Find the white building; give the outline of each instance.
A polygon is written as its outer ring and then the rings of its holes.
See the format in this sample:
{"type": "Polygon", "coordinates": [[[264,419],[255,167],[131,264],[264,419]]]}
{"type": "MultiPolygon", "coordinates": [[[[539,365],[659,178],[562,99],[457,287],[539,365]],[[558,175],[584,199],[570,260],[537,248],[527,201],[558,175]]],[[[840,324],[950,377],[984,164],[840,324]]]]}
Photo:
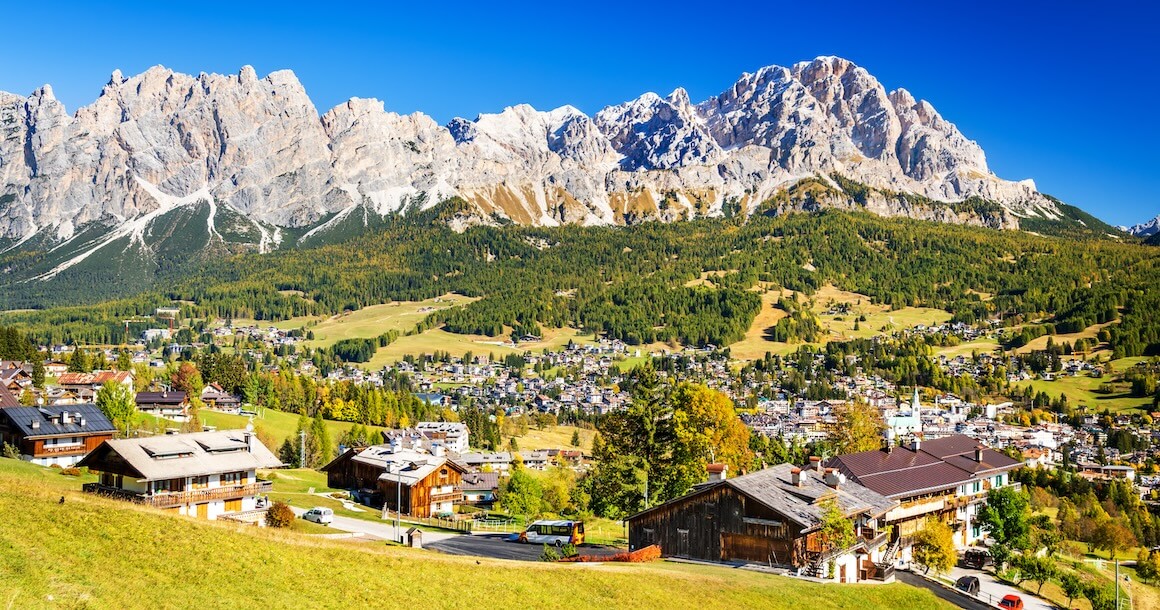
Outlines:
{"type": "Polygon", "coordinates": [[[118,498],[186,515],[213,520],[227,516],[255,521],[261,525],[266,503],[263,496],[271,490],[271,482],[257,480],[257,470],[284,466],[248,429],[180,434],[106,441],[77,464],[99,474],[99,482],[84,485],[84,491],[118,498]]]}

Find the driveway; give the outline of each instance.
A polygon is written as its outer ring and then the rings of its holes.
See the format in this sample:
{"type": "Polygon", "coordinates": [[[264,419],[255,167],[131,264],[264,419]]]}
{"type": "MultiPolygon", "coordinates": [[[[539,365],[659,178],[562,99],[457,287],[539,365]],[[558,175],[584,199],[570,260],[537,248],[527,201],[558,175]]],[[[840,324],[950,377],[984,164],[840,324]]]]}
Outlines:
{"type": "MultiPolygon", "coordinates": [[[[470,535],[455,536],[429,543],[424,538],[424,547],[446,553],[457,555],[466,555],[501,559],[527,561],[538,561],[543,549],[543,545],[521,543],[508,541],[508,534],[476,534],[470,535]]],[[[618,553],[620,549],[583,545],[577,550],[583,555],[603,556],[618,553]]]]}
{"type": "MultiPolygon", "coordinates": [[[[379,522],[348,517],[338,515],[334,515],[333,520],[329,527],[339,531],[364,534],[387,540],[399,541],[399,537],[393,521],[383,521],[379,522]]],[[[424,547],[429,542],[458,537],[457,534],[423,531],[423,537],[424,547]]],[[[307,509],[291,507],[296,516],[300,517],[307,509]]],[[[404,532],[412,526],[404,522],[401,527],[404,532]]]]}
{"type": "Polygon", "coordinates": [[[957,581],[959,577],[968,575],[979,577],[980,587],[979,597],[996,605],[1001,598],[1008,594],[1015,594],[1022,598],[1025,610],[1055,610],[1056,606],[1029,593],[1012,586],[997,581],[993,574],[979,570],[955,566],[948,575],[952,581],[957,581]]]}
{"type": "Polygon", "coordinates": [[[968,596],[956,593],[909,572],[904,570],[897,570],[895,573],[897,581],[911,586],[928,589],[937,597],[958,607],[970,610],[993,610],[992,606],[968,596]]]}

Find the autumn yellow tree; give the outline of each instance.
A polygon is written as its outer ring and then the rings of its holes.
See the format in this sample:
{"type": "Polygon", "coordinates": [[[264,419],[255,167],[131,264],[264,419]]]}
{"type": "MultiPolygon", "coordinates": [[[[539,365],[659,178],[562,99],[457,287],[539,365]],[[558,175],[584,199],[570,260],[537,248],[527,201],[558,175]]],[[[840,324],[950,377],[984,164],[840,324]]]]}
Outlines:
{"type": "Polygon", "coordinates": [[[731,473],[740,474],[749,468],[753,460],[753,454],[749,447],[750,430],[737,416],[732,400],[723,393],[698,384],[682,384],[674,391],[671,400],[678,451],[686,453],[692,459],[685,461],[688,467],[697,470],[690,476],[703,477],[705,465],[710,462],[727,464],[731,473]]]}
{"type": "Polygon", "coordinates": [[[856,400],[837,406],[834,411],[836,422],[828,434],[837,454],[854,453],[878,449],[881,443],[881,435],[884,428],[884,423],[877,409],[862,401],[856,400]]]}

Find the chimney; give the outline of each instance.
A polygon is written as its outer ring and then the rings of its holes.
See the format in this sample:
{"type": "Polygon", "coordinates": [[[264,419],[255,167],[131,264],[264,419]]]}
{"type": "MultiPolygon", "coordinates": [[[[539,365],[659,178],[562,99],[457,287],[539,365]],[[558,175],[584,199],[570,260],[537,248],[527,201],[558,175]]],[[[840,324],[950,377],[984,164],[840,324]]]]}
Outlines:
{"type": "Polygon", "coordinates": [[[708,464],[706,468],[709,482],[720,482],[727,479],[727,464],[715,464],[708,464]]]}
{"type": "Polygon", "coordinates": [[[39,429],[40,425],[40,421],[36,419],[32,419],[30,422],[30,427],[35,430],[35,429],[39,429]]]}
{"type": "Polygon", "coordinates": [[[823,472],[821,457],[817,456],[810,456],[810,466],[809,464],[810,469],[815,470],[820,473],[823,472]]]}
{"type": "Polygon", "coordinates": [[[884,432],[883,445],[883,451],[888,454],[891,452],[895,443],[895,432],[893,428],[886,428],[884,432]]]}
{"type": "Polygon", "coordinates": [[[253,439],[254,433],[252,424],[248,424],[246,428],[244,434],[244,439],[246,446],[247,452],[253,452],[253,439]]]}
{"type": "Polygon", "coordinates": [[[981,445],[977,445],[974,450],[974,458],[976,462],[981,463],[983,460],[983,452],[985,447],[981,445]]]}
{"type": "Polygon", "coordinates": [[[86,423],[86,421],[84,417],[80,417],[78,422],[80,427],[85,427],[86,423]]]}
{"type": "Polygon", "coordinates": [[[916,434],[912,436],[911,447],[911,451],[918,452],[921,448],[921,439],[920,435],[916,434]]]}
{"type": "Polygon", "coordinates": [[[840,484],[845,481],[845,476],[833,468],[826,468],[824,478],[825,484],[836,490],[839,489],[840,484]]]}
{"type": "Polygon", "coordinates": [[[802,483],[802,469],[797,467],[791,468],[791,481],[792,485],[796,487],[800,487],[802,483]]]}

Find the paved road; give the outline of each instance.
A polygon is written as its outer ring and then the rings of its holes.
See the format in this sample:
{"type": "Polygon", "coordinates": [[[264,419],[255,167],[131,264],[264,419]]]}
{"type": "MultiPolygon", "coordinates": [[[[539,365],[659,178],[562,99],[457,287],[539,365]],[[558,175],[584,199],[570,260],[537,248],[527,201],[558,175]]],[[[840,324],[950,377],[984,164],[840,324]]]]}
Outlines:
{"type": "MultiPolygon", "coordinates": [[[[538,561],[543,549],[542,545],[518,543],[507,541],[508,534],[476,534],[451,537],[430,543],[424,540],[424,547],[450,554],[476,556],[501,559],[529,561],[538,561]]],[[[620,551],[605,547],[581,546],[579,550],[582,555],[610,555],[620,551]]]]}
{"type": "Polygon", "coordinates": [[[1024,603],[1025,610],[1055,610],[1056,606],[1020,589],[997,581],[991,573],[955,566],[948,575],[950,579],[956,581],[962,576],[968,575],[979,577],[980,587],[979,597],[996,603],[1008,594],[1014,594],[1020,596],[1024,603]]]}
{"type": "Polygon", "coordinates": [[[957,606],[969,610],[994,610],[991,606],[965,595],[961,595],[941,587],[907,571],[899,570],[895,572],[897,581],[913,586],[928,589],[936,596],[957,606]]]}
{"type": "MultiPolygon", "coordinates": [[[[334,515],[333,520],[329,527],[339,531],[364,534],[387,540],[400,540],[393,521],[385,521],[379,522],[348,517],[338,515],[334,515]]],[[[458,536],[454,534],[425,531],[423,535],[424,544],[458,536]]],[[[307,510],[297,507],[291,507],[295,514],[300,517],[307,510]]],[[[404,522],[401,529],[405,532],[410,526],[404,522]]]]}

